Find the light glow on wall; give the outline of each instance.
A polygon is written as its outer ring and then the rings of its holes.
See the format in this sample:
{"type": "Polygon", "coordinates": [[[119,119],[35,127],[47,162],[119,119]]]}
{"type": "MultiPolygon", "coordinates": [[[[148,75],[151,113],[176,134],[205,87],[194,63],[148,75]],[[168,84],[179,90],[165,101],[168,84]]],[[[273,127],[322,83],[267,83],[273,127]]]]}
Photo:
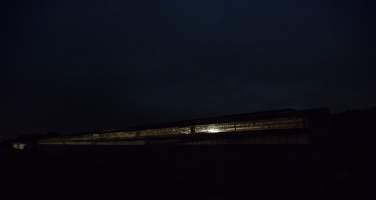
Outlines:
{"type": "Polygon", "coordinates": [[[14,149],[20,150],[24,150],[24,149],[26,145],[27,144],[19,143],[15,143],[12,145],[14,149]]]}

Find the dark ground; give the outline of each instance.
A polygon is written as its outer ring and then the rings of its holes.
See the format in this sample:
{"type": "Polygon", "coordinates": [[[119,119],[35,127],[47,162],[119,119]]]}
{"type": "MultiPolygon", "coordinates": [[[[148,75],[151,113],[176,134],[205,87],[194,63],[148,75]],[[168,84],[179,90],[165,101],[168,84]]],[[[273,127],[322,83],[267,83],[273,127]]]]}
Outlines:
{"type": "Polygon", "coordinates": [[[330,136],[326,144],[316,145],[251,145],[173,146],[96,147],[54,148],[36,149],[20,152],[13,151],[3,146],[0,151],[0,185],[1,195],[8,198],[0,199],[91,199],[95,198],[106,199],[227,199],[239,198],[250,199],[254,198],[303,199],[373,199],[374,173],[373,154],[375,110],[371,112],[350,112],[332,116],[330,136]]]}
{"type": "Polygon", "coordinates": [[[304,199],[333,198],[339,198],[350,197],[356,199],[368,199],[372,183],[370,178],[371,164],[371,153],[364,147],[348,147],[348,151],[318,148],[311,146],[284,146],[274,145],[272,149],[264,146],[195,146],[185,147],[181,146],[127,147],[98,148],[52,149],[40,150],[32,152],[9,152],[1,157],[1,189],[15,198],[34,199],[46,198],[57,199],[82,199],[99,198],[103,199],[116,197],[124,199],[155,198],[194,199],[198,198],[209,199],[231,199],[235,197],[251,198],[256,197],[284,197],[304,199]]]}

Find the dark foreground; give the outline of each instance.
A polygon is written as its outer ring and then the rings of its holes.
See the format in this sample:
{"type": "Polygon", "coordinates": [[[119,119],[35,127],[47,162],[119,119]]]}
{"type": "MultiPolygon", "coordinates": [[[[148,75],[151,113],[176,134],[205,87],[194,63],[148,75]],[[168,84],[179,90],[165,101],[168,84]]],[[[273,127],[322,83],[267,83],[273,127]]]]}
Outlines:
{"type": "Polygon", "coordinates": [[[323,198],[338,199],[342,198],[361,199],[372,199],[370,193],[372,185],[370,173],[372,168],[371,158],[371,152],[368,146],[336,147],[327,148],[308,145],[271,145],[260,146],[242,145],[234,146],[230,145],[222,146],[146,146],[124,147],[102,147],[48,148],[22,152],[11,152],[3,150],[1,157],[1,185],[2,195],[11,195],[12,199],[38,199],[42,198],[57,199],[109,199],[163,199],[167,198],[180,199],[202,199],[265,198],[269,197],[303,199],[319,199],[323,198]]]}

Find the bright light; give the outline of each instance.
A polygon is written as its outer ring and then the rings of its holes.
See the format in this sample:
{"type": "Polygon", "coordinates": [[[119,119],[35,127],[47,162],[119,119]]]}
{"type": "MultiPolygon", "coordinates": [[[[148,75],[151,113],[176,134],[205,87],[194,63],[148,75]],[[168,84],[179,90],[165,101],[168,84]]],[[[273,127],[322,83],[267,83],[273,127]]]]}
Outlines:
{"type": "Polygon", "coordinates": [[[209,128],[207,131],[210,133],[216,133],[220,132],[220,130],[216,128],[209,128]]]}

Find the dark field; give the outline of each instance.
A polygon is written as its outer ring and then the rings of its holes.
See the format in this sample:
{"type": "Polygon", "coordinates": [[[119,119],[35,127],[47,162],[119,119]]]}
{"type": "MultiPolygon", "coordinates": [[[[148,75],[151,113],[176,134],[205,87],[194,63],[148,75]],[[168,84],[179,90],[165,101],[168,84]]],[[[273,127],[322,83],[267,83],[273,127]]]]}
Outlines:
{"type": "Polygon", "coordinates": [[[1,186],[2,194],[11,195],[12,199],[38,199],[42,198],[61,199],[87,199],[98,198],[105,199],[109,198],[130,199],[163,199],[167,198],[180,199],[221,199],[265,197],[308,199],[329,198],[334,199],[348,197],[356,199],[371,199],[370,193],[371,150],[366,146],[361,147],[333,148],[316,147],[312,145],[279,145],[267,146],[235,145],[209,146],[170,146],[100,147],[90,148],[86,147],[48,148],[19,152],[2,151],[1,160],[1,186]]]}

